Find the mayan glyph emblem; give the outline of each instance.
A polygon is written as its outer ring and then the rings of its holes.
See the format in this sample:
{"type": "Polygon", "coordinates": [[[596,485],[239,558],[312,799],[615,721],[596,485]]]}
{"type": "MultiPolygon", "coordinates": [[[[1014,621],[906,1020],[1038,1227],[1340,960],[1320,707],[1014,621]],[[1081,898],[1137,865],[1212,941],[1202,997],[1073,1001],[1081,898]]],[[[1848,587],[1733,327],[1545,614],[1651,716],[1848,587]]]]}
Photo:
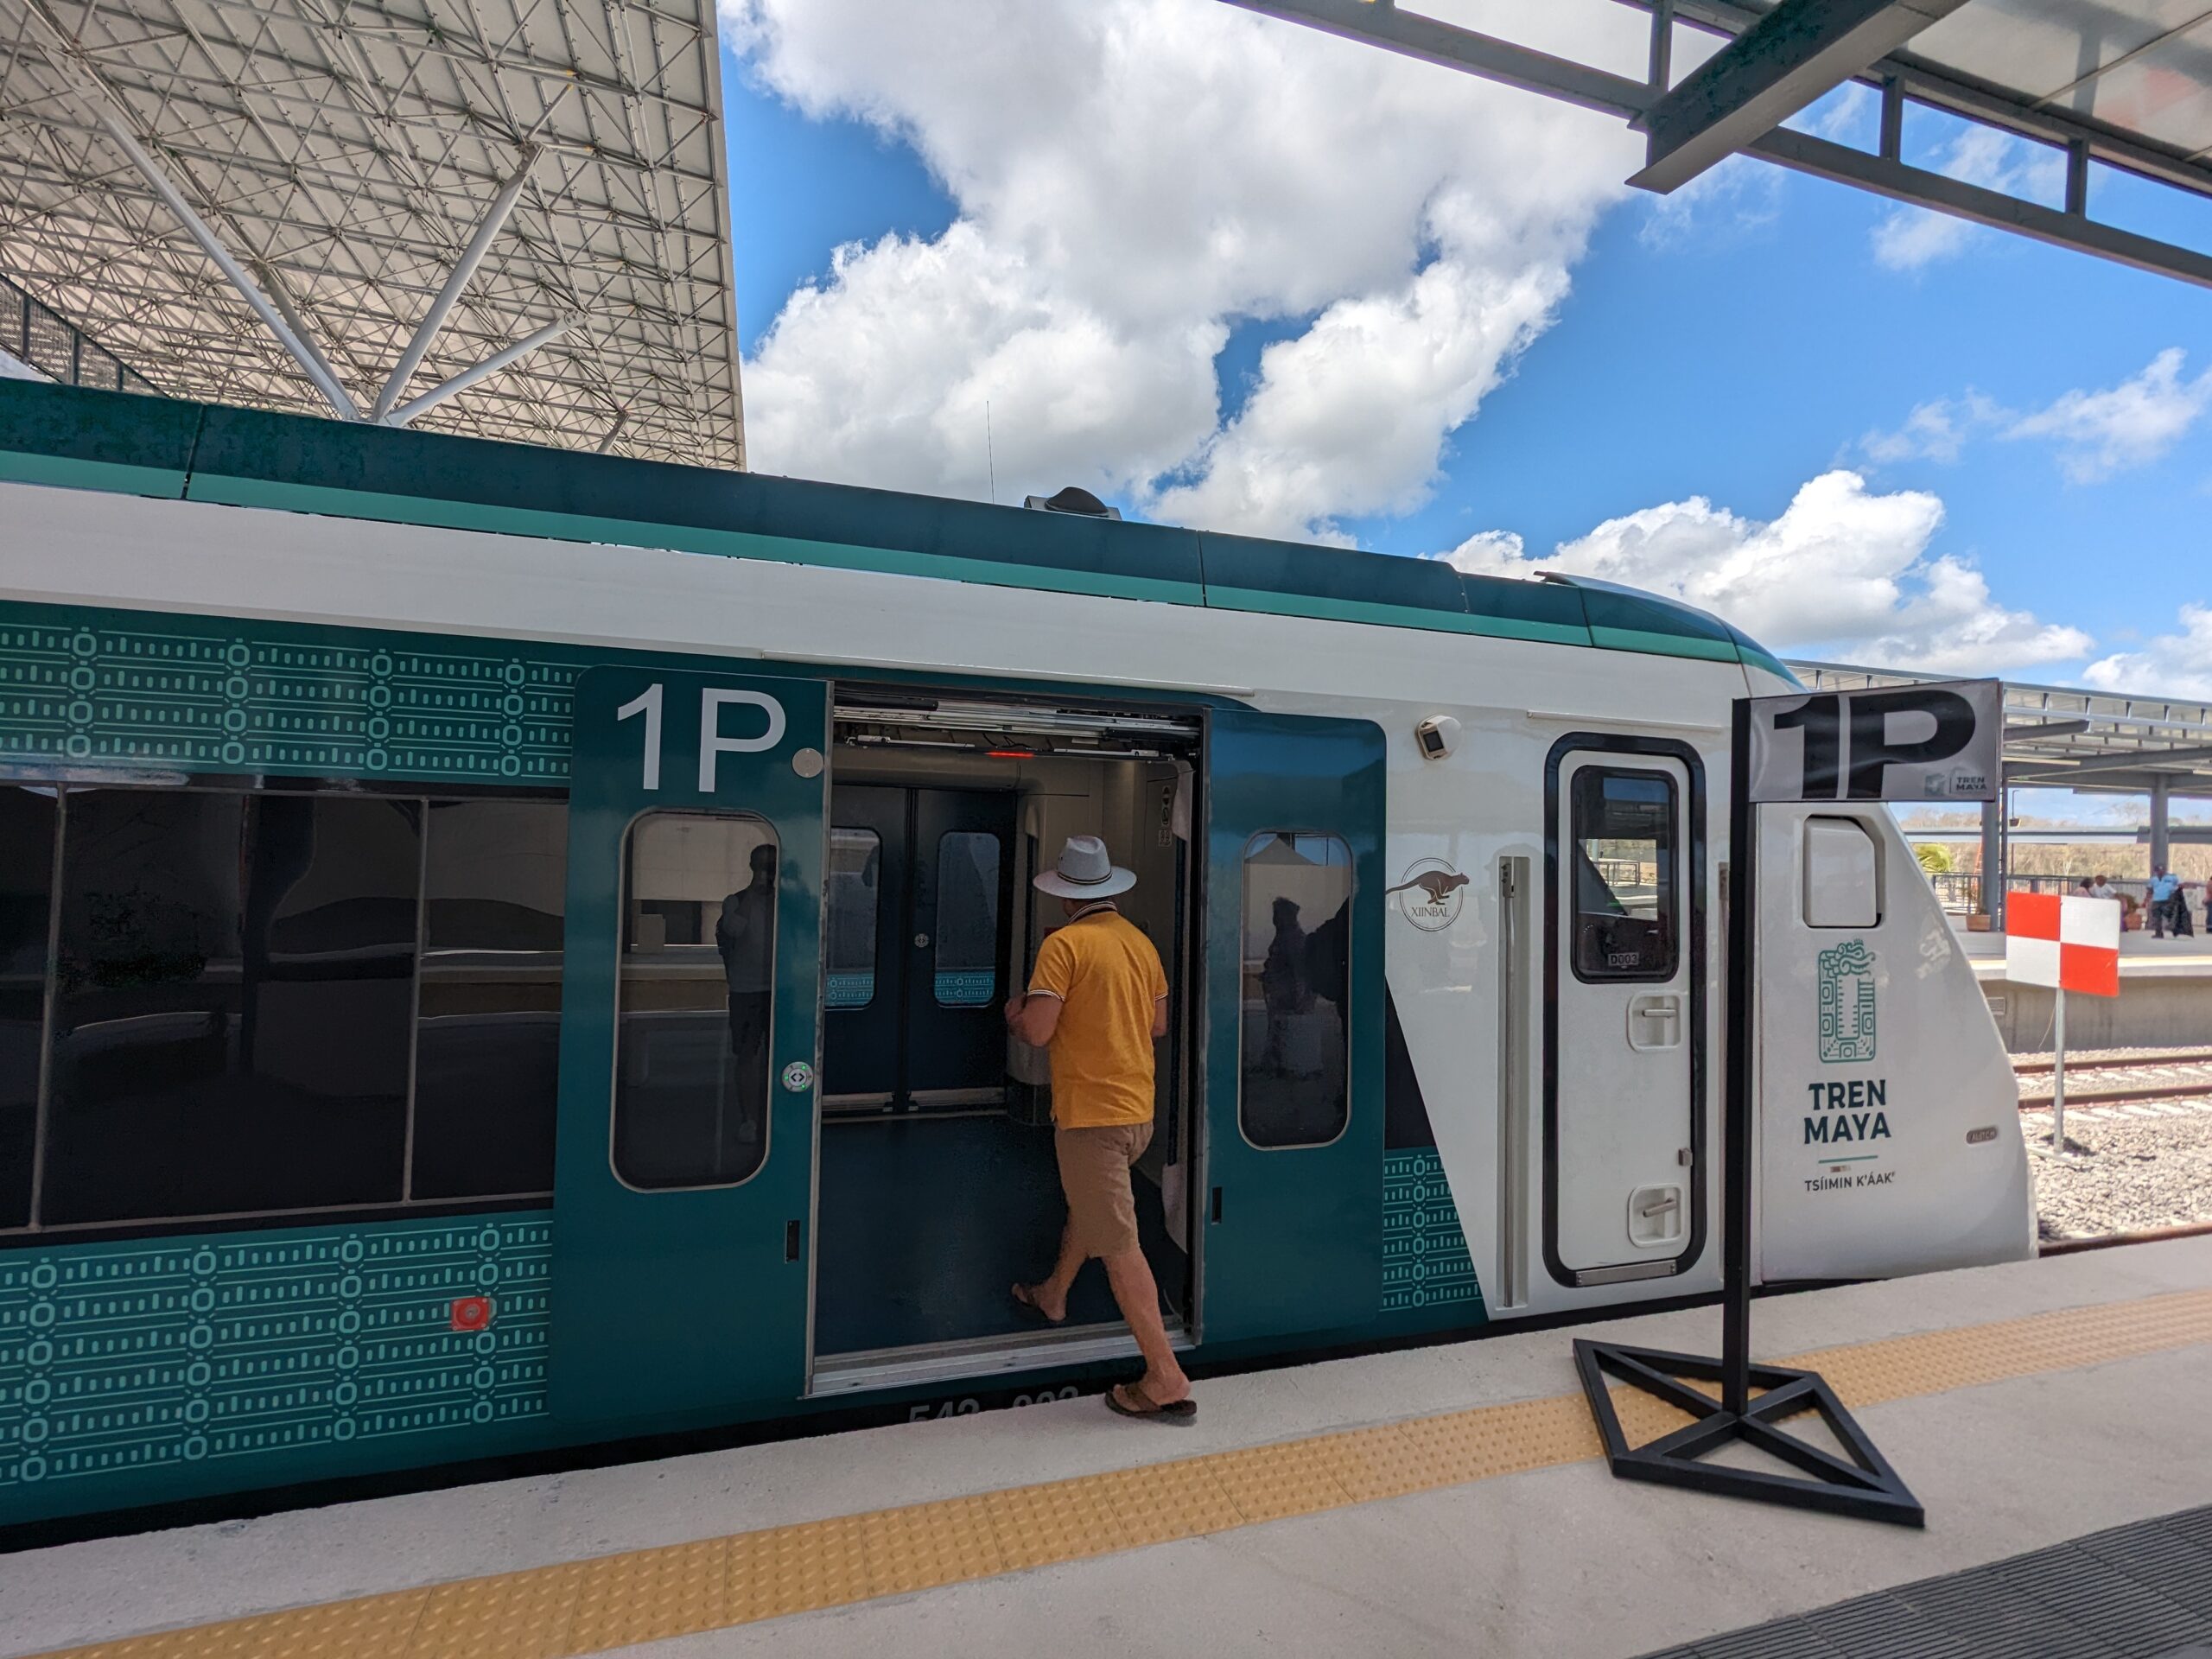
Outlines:
{"type": "Polygon", "coordinates": [[[1873,956],[1862,939],[1853,939],[1818,954],[1818,1011],[1820,1060],[1828,1064],[1867,1062],[1875,1058],[1878,1033],[1873,956]]]}

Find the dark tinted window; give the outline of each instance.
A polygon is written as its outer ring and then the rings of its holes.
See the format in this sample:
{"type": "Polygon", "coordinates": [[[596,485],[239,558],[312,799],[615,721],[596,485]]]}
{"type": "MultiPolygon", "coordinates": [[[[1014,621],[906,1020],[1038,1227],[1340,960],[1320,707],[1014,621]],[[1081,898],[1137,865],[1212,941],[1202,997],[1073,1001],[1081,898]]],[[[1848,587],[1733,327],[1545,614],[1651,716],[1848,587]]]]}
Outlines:
{"type": "Polygon", "coordinates": [[[997,835],[983,831],[952,831],[940,836],[938,850],[938,889],[933,985],[934,1000],[943,1007],[970,1007],[988,1005],[996,1001],[1001,846],[997,835]]]}
{"type": "Polygon", "coordinates": [[[566,876],[566,810],[560,802],[435,800],[429,805],[425,878],[425,934],[416,1032],[415,1125],[410,1195],[418,1200],[546,1192],[553,1185],[566,876]]]}
{"type": "Polygon", "coordinates": [[[1245,850],[1240,1112],[1244,1135],[1255,1147],[1275,1147],[1321,1144],[1336,1139],[1347,1123],[1349,939],[1352,871],[1348,845],[1335,836],[1269,833],[1255,837],[1245,850]]]}
{"type": "Polygon", "coordinates": [[[367,798],[70,790],[42,1221],[57,1224],[395,1202],[402,1192],[420,855],[418,802],[367,798]]]}
{"type": "Polygon", "coordinates": [[[639,819],[626,842],[613,1155],[617,1175],[634,1187],[663,1188],[731,1185],[753,1173],[766,1156],[779,851],[772,827],[751,817],[661,813],[639,819]]]}
{"type": "Polygon", "coordinates": [[[833,827],[830,835],[825,945],[825,1004],[830,1009],[848,1010],[866,1007],[874,999],[880,896],[881,841],[874,830],[864,828],[833,827]]]}
{"type": "Polygon", "coordinates": [[[0,786],[0,1229],[28,1224],[45,988],[55,800],[21,787],[0,786]]]}
{"type": "Polygon", "coordinates": [[[1666,772],[1585,766],[1572,776],[1573,966],[1583,980],[1669,980],[1675,973],[1678,944],[1675,871],[1676,797],[1675,779],[1666,772]]]}

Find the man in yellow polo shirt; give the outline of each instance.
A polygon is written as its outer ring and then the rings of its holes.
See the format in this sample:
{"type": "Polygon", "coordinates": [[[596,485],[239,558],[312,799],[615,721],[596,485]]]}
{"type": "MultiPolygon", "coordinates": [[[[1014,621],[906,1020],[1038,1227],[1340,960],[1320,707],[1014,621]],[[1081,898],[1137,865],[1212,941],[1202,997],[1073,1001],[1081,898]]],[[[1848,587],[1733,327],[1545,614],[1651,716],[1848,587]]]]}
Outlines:
{"type": "Polygon", "coordinates": [[[1069,1289],[1086,1259],[1103,1259],[1112,1291],[1147,1363],[1142,1377],[1109,1390],[1106,1402],[1119,1414],[1178,1425],[1194,1422],[1198,1406],[1166,1336],[1154,1278],[1140,1244],[1130,1170],[1153,1136],[1155,1040],[1166,1032],[1168,988],[1157,951],[1144,934],[1121,915],[1113,899],[1135,885],[1134,873],[1113,865],[1103,840],[1082,835],[1068,839],[1056,868],[1034,878],[1037,889],[1059,898],[1069,920],[1040,946],[1029,990],[1006,1004],[1007,1028],[1022,1041],[1050,1050],[1056,1157],[1069,1212],[1058,1262],[1046,1281],[1012,1287],[1015,1302],[1052,1324],[1065,1319],[1069,1289]]]}

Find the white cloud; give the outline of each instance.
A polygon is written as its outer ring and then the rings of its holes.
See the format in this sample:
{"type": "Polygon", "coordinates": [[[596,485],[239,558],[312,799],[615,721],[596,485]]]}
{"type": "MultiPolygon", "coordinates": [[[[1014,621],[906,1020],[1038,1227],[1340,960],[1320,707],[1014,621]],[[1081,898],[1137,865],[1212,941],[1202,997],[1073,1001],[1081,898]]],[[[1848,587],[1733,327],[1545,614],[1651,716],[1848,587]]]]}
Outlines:
{"type": "Polygon", "coordinates": [[[1768,523],[1744,518],[1698,496],[1611,519],[1545,557],[1527,558],[1516,537],[1493,531],[1471,538],[1446,556],[1458,568],[1480,574],[1526,575],[1536,570],[1560,570],[1621,582],[1675,597],[1722,616],[1777,651],[1911,669],[1980,673],[2079,658],[2091,648],[2088,635],[1997,604],[1982,574],[1955,556],[1928,553],[1944,514],[1941,500],[1922,491],[1871,493],[1859,474],[1836,469],[1806,482],[1781,516],[1768,523]]]}
{"type": "Polygon", "coordinates": [[[2212,606],[2195,602],[2180,607],[2178,632],[2158,635],[2139,651],[2114,653],[2089,664],[2083,675],[2088,683],[2101,690],[2139,695],[2212,698],[2212,606]]]}
{"type": "MultiPolygon", "coordinates": [[[[1001,499],[1073,481],[1135,496],[1150,511],[1224,529],[1329,535],[1340,517],[1414,505],[1433,486],[1443,443],[1552,320],[1594,219],[1636,162],[1634,138],[1606,119],[1203,0],[722,0],[726,35],[766,86],[811,115],[855,114],[913,146],[955,200],[957,222],[935,239],[892,238],[842,250],[823,283],[793,296],[746,368],[749,450],[761,469],[981,496],[987,487],[986,404],[1001,499]],[[1308,327],[1263,352],[1255,386],[1234,420],[1223,423],[1212,363],[1235,320],[1309,317],[1308,327]]],[[[1482,0],[1503,17],[1512,0],[1482,0]]]]}
{"type": "Polygon", "coordinates": [[[1861,439],[1861,447],[1869,459],[1883,464],[1916,459],[1927,459],[1947,464],[1958,461],[1970,436],[2005,414],[1992,401],[1971,391],[1958,399],[1942,398],[1916,405],[1901,427],[1892,432],[1870,431],[1861,439]]]}
{"type": "Polygon", "coordinates": [[[2212,404],[2212,369],[2189,381],[2182,377],[2185,352],[2172,346],[2159,353],[2141,372],[2112,387],[2098,391],[2070,390],[2032,414],[2009,410],[1976,391],[1917,404],[1896,430],[1867,432],[1859,441],[1862,452],[1878,464],[1924,459],[1948,464],[1958,461],[1969,441],[1990,433],[2007,440],[2044,439],[2057,446],[2059,468],[2075,483],[2095,482],[2158,460],[2171,449],[2212,404]]]}
{"type": "Polygon", "coordinates": [[[2185,353],[2177,346],[2159,353],[2142,372],[2114,387],[2098,391],[2069,391],[2040,412],[2016,420],[2004,434],[2008,438],[2048,437],[2061,445],[2060,466],[2075,482],[2093,482],[2156,461],[2168,452],[2212,403],[2212,369],[2187,382],[2180,377],[2185,353]]]}
{"type": "MultiPolygon", "coordinates": [[[[2018,139],[1992,127],[1974,125],[1961,131],[1934,168],[1947,176],[2012,195],[2039,200],[2049,198],[2063,181],[2064,157],[2050,147],[2018,139]]],[[[1919,207],[1902,207],[1884,219],[1872,232],[1876,262],[1891,270],[1908,272],[1957,255],[1967,246],[1979,227],[1966,220],[1919,207]]]]}

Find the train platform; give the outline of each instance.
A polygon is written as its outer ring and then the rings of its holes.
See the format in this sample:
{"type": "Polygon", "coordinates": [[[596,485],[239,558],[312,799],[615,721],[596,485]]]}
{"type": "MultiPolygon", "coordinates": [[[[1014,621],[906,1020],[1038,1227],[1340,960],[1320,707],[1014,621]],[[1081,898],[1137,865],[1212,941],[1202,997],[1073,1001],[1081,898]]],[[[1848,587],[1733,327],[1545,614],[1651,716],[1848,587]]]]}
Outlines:
{"type": "MultiPolygon", "coordinates": [[[[1083,1659],[1175,1654],[1793,1655],[2176,1652],[2212,1637],[2212,1528],[2183,1514],[2212,1503],[2212,1237],[1762,1299],[1753,1322],[1756,1356],[1820,1368],[1926,1506],[1924,1532],[1612,1479],[1573,1376],[1570,1336],[1596,1333],[1656,1347],[1710,1351],[1719,1315],[1707,1307],[1201,1381],[1199,1422],[1185,1430],[1116,1419],[1096,1397],[24,1551],[0,1559],[0,1654],[79,1653],[122,1659],[305,1655],[537,1659],[603,1651],[674,1659],[747,1654],[1035,1656],[1083,1659]],[[2115,1573],[2162,1610],[2128,1638],[2048,1644],[2080,1600],[2085,1622],[2128,1601],[2104,1581],[2115,1573]],[[1922,1621],[1916,1646],[1866,1611],[1901,1605],[1922,1621]],[[2152,1586],[2152,1560],[2192,1585],[2180,1603],[2152,1586]],[[1941,1575],[1980,1573],[1982,1591],[1923,1589],[1941,1575]]],[[[1638,1395],[1631,1432],[1646,1439],[1684,1420],[1638,1395]]]]}

